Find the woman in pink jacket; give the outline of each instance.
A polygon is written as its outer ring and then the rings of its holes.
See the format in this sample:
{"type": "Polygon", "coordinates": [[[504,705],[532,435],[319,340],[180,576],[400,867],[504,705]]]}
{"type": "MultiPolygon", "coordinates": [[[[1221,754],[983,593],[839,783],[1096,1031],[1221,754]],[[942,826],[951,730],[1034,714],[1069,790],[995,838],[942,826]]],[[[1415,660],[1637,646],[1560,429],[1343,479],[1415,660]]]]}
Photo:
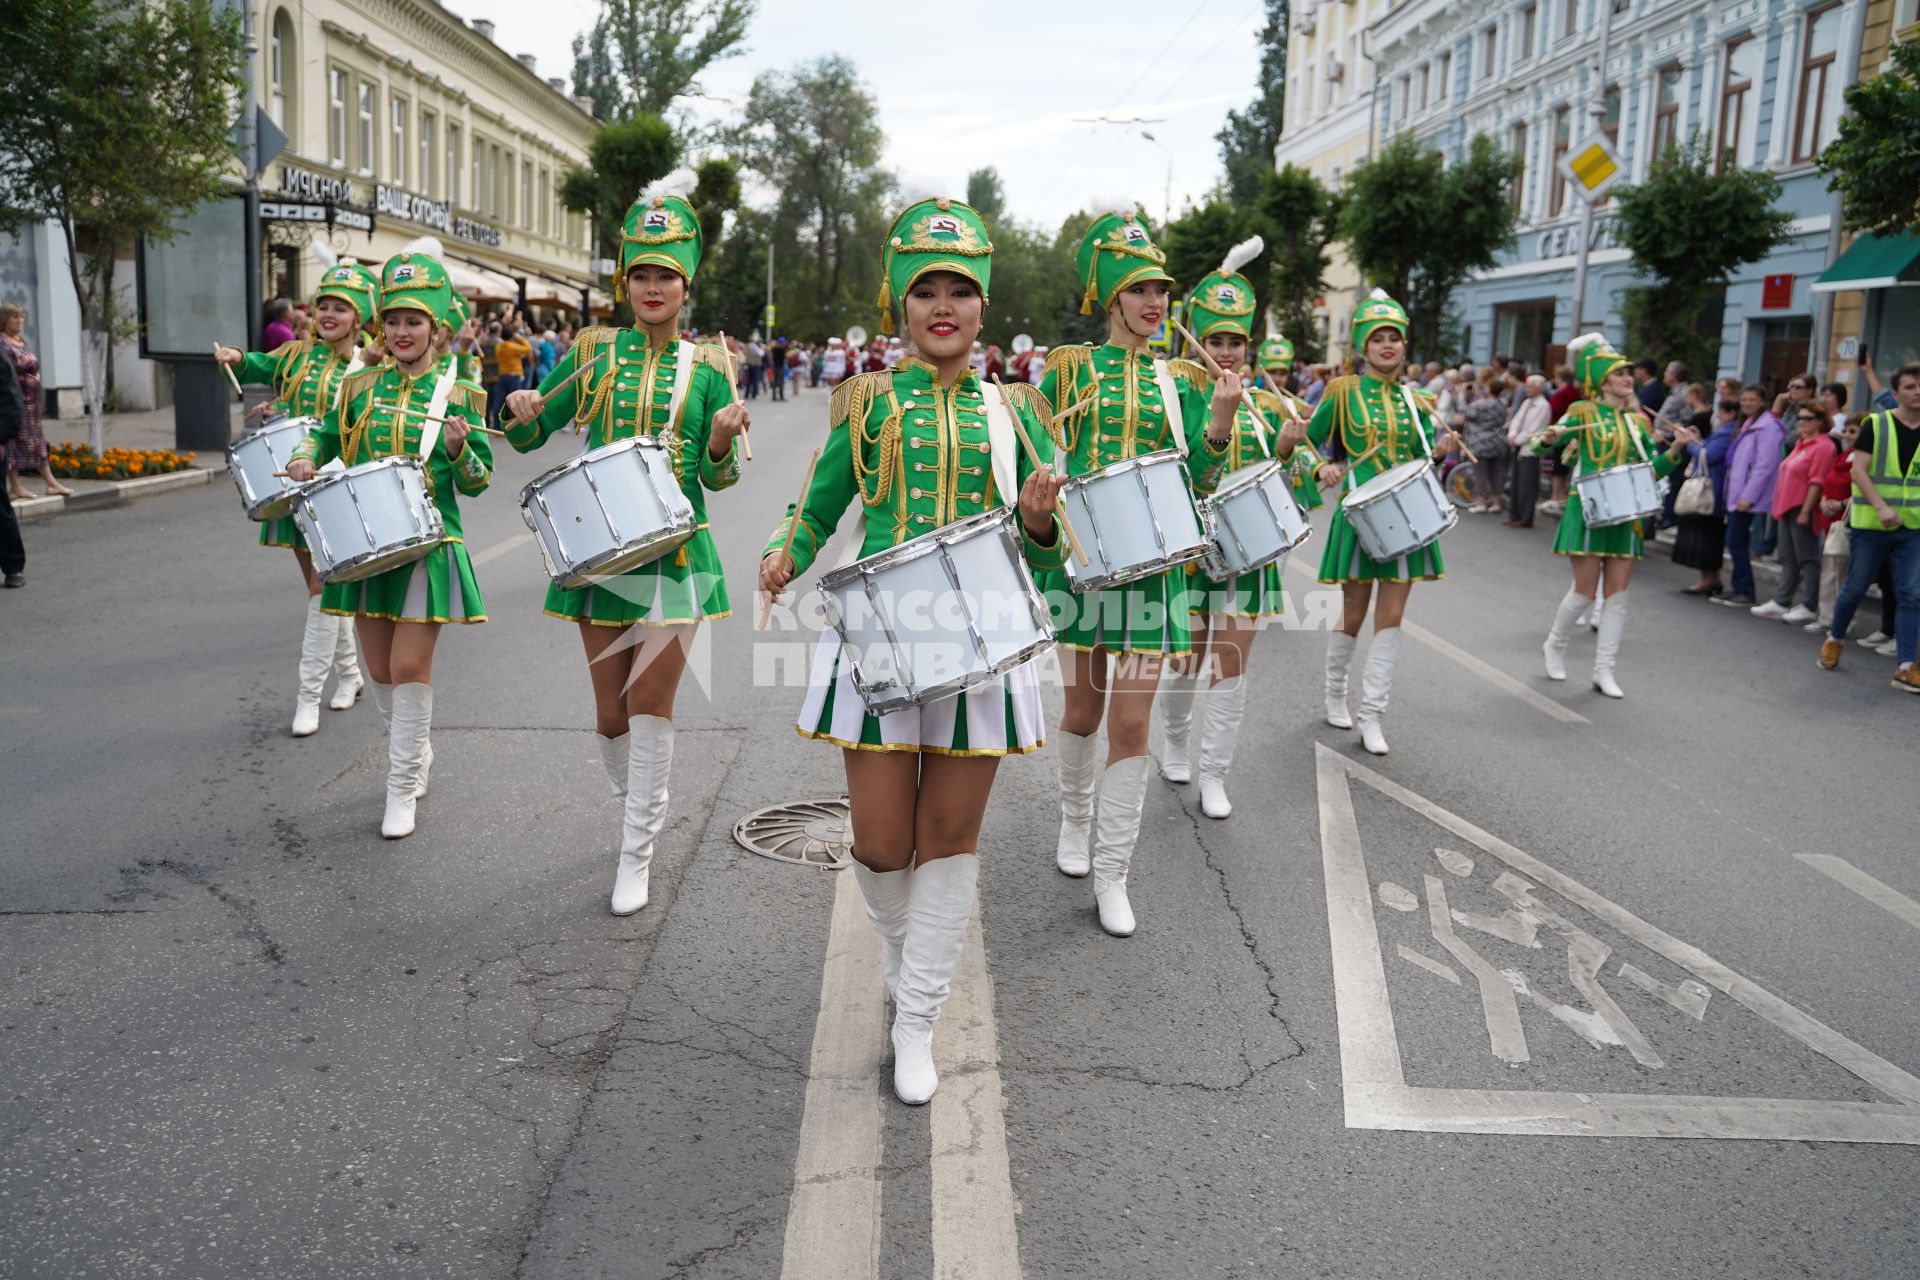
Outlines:
{"type": "Polygon", "coordinates": [[[1804,625],[1816,619],[1819,609],[1821,536],[1825,525],[1818,515],[1826,478],[1840,450],[1829,433],[1831,424],[1819,403],[1808,399],[1795,408],[1796,432],[1792,450],[1778,468],[1771,511],[1779,527],[1779,556],[1783,574],[1774,598],[1750,609],[1754,617],[1804,625]],[[1802,604],[1794,604],[1795,594],[1805,596],[1802,604]]]}
{"type": "Polygon", "coordinates": [[[1741,422],[1728,453],[1727,490],[1727,549],[1732,562],[1731,594],[1713,598],[1717,604],[1750,607],[1756,603],[1750,548],[1754,521],[1771,513],[1776,477],[1782,459],[1785,427],[1767,408],[1768,399],[1763,387],[1749,383],[1741,392],[1741,422]]]}

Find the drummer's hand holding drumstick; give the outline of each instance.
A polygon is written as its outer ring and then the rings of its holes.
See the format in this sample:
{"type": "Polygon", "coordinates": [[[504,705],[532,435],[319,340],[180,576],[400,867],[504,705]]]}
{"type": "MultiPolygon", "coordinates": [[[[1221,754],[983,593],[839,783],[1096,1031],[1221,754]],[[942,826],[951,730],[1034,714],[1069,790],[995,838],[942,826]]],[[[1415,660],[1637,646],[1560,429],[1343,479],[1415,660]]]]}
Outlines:
{"type": "Polygon", "coordinates": [[[712,419],[710,431],[709,458],[715,462],[725,461],[736,439],[745,435],[750,426],[750,415],[744,404],[737,401],[727,405],[716,411],[712,419]]]}
{"type": "Polygon", "coordinates": [[[316,472],[316,468],[311,460],[304,458],[298,458],[291,461],[286,469],[286,477],[296,482],[304,483],[312,480],[316,472]]]}
{"type": "Polygon", "coordinates": [[[226,346],[216,346],[215,355],[217,363],[224,366],[238,366],[244,359],[244,353],[237,348],[226,346]]]}
{"type": "Polygon", "coordinates": [[[534,420],[543,412],[545,405],[544,397],[535,389],[521,389],[509,393],[504,403],[505,409],[509,420],[516,423],[524,423],[534,420]]]}
{"type": "Polygon", "coordinates": [[[761,564],[759,583],[761,593],[770,599],[778,597],[787,587],[793,576],[793,563],[790,556],[784,552],[776,550],[767,554],[761,564]]]}
{"type": "Polygon", "coordinates": [[[1295,416],[1286,420],[1279,431],[1274,449],[1275,456],[1282,459],[1290,458],[1293,451],[1307,438],[1307,422],[1295,416]]]}
{"type": "Polygon", "coordinates": [[[1064,474],[1055,474],[1050,466],[1043,464],[1031,473],[1021,487],[1018,502],[1021,519],[1028,535],[1041,545],[1051,545],[1055,536],[1054,521],[1059,501],[1059,495],[1069,477],[1064,474]]]}
{"type": "Polygon", "coordinates": [[[1243,398],[1243,389],[1238,374],[1213,363],[1216,371],[1210,403],[1211,418],[1207,435],[1208,442],[1217,449],[1231,442],[1234,426],[1234,419],[1243,398]]]}
{"type": "Polygon", "coordinates": [[[462,418],[455,416],[447,416],[442,423],[442,435],[446,456],[449,461],[457,460],[464,448],[465,442],[472,429],[472,424],[462,418]]]}

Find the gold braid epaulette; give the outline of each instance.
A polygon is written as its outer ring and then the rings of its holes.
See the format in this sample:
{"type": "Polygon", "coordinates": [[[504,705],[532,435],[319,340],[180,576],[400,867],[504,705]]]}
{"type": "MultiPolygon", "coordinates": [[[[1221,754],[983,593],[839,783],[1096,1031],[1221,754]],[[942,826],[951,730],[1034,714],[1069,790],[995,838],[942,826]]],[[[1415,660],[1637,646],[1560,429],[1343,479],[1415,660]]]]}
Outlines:
{"type": "Polygon", "coordinates": [[[708,365],[727,378],[732,377],[726,352],[717,344],[698,344],[695,348],[696,358],[699,362],[708,365]]]}
{"type": "Polygon", "coordinates": [[[1184,382],[1192,387],[1207,388],[1210,384],[1210,379],[1204,367],[1193,360],[1182,358],[1176,358],[1168,361],[1169,370],[1177,381],[1184,382]]]}
{"type": "Polygon", "coordinates": [[[857,420],[863,423],[867,409],[891,377],[885,370],[855,374],[845,379],[835,388],[830,399],[829,414],[829,427],[838,427],[857,420]]]}
{"type": "MultiPolygon", "coordinates": [[[[1091,367],[1092,347],[1076,344],[1057,347],[1049,352],[1043,364],[1045,371],[1055,375],[1054,400],[1058,406],[1070,406],[1076,402],[1079,371],[1091,367]]],[[[1073,415],[1071,421],[1048,414],[1048,427],[1057,448],[1070,454],[1075,446],[1082,426],[1093,409],[1089,408],[1073,415]]]]}
{"type": "Polygon", "coordinates": [[[284,396],[292,390],[296,375],[304,371],[304,358],[310,354],[313,344],[311,339],[288,342],[271,353],[275,359],[274,378],[276,396],[284,396]]]}
{"type": "Polygon", "coordinates": [[[836,388],[830,401],[829,420],[831,428],[846,427],[851,434],[849,450],[857,487],[866,505],[879,505],[889,496],[898,459],[904,412],[892,392],[892,371],[881,370],[858,374],[846,379],[836,388]],[[867,427],[874,403],[884,393],[893,406],[874,434],[867,427]],[[865,452],[868,445],[878,446],[879,455],[873,468],[866,465],[865,452]]]}
{"type": "Polygon", "coordinates": [[[1010,384],[1001,384],[1008,405],[1015,410],[1025,409],[1038,419],[1051,438],[1054,432],[1052,407],[1045,396],[1037,386],[1022,381],[1010,384]]]}
{"type": "Polygon", "coordinates": [[[341,456],[345,465],[352,466],[357,464],[357,447],[373,409],[373,401],[371,395],[349,422],[347,415],[353,412],[355,399],[365,390],[369,391],[380,376],[383,367],[376,366],[371,368],[364,368],[343,379],[339,391],[339,403],[341,414],[341,456]]]}
{"type": "Polygon", "coordinates": [[[487,397],[485,390],[481,386],[461,381],[455,385],[449,396],[449,406],[462,408],[478,415],[481,421],[485,420],[487,397]]]}

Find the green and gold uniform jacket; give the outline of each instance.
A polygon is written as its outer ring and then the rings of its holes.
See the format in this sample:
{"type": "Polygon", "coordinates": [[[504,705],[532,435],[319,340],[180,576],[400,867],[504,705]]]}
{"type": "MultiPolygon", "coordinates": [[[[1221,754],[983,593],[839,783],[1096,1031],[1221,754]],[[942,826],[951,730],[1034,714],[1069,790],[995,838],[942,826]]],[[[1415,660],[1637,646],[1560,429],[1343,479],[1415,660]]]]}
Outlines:
{"type": "Polygon", "coordinates": [[[1369,374],[1342,376],[1331,380],[1308,425],[1308,441],[1324,456],[1330,440],[1337,438],[1349,463],[1348,488],[1357,488],[1375,476],[1399,464],[1427,456],[1442,429],[1433,412],[1432,400],[1422,392],[1407,390],[1400,381],[1387,382],[1369,374]],[[1365,456],[1379,444],[1378,452],[1365,456]]]}
{"type": "MultiPolygon", "coordinates": [[[[437,359],[418,377],[407,376],[391,361],[346,377],[337,401],[321,419],[321,424],[292,454],[320,465],[339,457],[348,468],[392,456],[418,456],[425,414],[446,362],[437,359]],[[399,409],[415,409],[416,414],[400,414],[399,409]]],[[[492,477],[491,453],[486,436],[476,431],[468,435],[458,457],[449,457],[443,428],[424,464],[428,490],[444,521],[447,537],[458,542],[464,538],[456,494],[472,497],[486,490],[492,477]]],[[[444,412],[472,424],[484,424],[485,391],[476,384],[456,382],[444,412]]]]}
{"type": "MultiPolygon", "coordinates": [[[[1141,454],[1179,447],[1170,428],[1150,352],[1105,344],[1057,347],[1048,354],[1040,389],[1049,404],[1067,410],[1098,392],[1095,405],[1054,422],[1054,439],[1064,455],[1066,472],[1077,476],[1141,454]]],[[[1223,473],[1231,443],[1216,448],[1206,440],[1210,419],[1211,386],[1204,371],[1190,361],[1176,360],[1169,363],[1178,398],[1189,472],[1197,492],[1211,492],[1223,473]]]]}
{"type": "MultiPolygon", "coordinates": [[[[828,440],[817,465],[791,549],[795,576],[807,570],[830,538],[845,510],[857,497],[864,506],[866,524],[860,559],[967,517],[1004,505],[1017,507],[1018,494],[1000,495],[993,477],[985,403],[979,379],[971,369],[942,387],[931,365],[909,357],[892,370],[859,374],[842,382],[831,399],[828,440]]],[[[1050,412],[1043,397],[1031,387],[1015,383],[1006,388],[1014,422],[1042,461],[1051,463],[1050,412]]],[[[1039,544],[1020,526],[1026,556],[1033,569],[1058,568],[1068,549],[1056,519],[1049,545],[1039,544]]],[[[767,543],[766,554],[780,549],[793,516],[791,507],[767,543]]],[[[1015,462],[1020,484],[1035,469],[1023,448],[1015,462]]]]}
{"type": "Polygon", "coordinates": [[[1538,453],[1552,453],[1573,465],[1575,474],[1586,474],[1645,459],[1652,464],[1657,476],[1665,477],[1679,464],[1650,432],[1641,414],[1583,399],[1570,405],[1562,419],[1551,428],[1560,432],[1559,442],[1549,447],[1540,435],[1528,446],[1538,453]]]}
{"type": "Polygon", "coordinates": [[[271,353],[249,352],[234,370],[239,382],[252,385],[267,384],[273,387],[275,400],[285,414],[321,418],[333,407],[341,383],[352,364],[352,358],[339,356],[326,344],[311,340],[302,340],[282,345],[271,353]]]}
{"type": "Polygon", "coordinates": [[[587,430],[587,450],[642,435],[655,435],[671,450],[676,478],[692,505],[700,528],[708,526],[704,490],[721,491],[740,479],[740,447],[737,438],[724,458],[716,462],[709,454],[712,416],[735,399],[723,352],[718,347],[695,345],[674,337],[659,347],[652,346],[644,329],[600,327],[581,331],[569,352],[559,360],[543,382],[541,390],[565,380],[580,366],[598,360],[600,365],[550,398],[536,420],[507,428],[506,439],[517,452],[531,452],[568,425],[587,430]],[[668,421],[672,390],[681,360],[695,361],[676,420],[668,421]]]}

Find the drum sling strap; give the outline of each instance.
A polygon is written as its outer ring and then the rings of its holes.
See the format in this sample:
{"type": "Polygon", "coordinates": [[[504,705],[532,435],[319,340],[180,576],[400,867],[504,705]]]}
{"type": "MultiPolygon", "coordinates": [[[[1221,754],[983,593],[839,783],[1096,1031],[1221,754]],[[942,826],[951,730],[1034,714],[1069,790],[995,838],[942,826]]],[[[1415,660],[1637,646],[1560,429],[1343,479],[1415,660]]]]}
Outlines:
{"type": "Polygon", "coordinates": [[[436,381],[426,416],[422,421],[422,430],[418,453],[424,467],[430,465],[430,455],[441,434],[442,422],[450,395],[458,379],[456,362],[449,362],[436,381]]]}
{"type": "Polygon", "coordinates": [[[1161,395],[1166,420],[1175,446],[1184,460],[1189,455],[1189,447],[1184,431],[1183,414],[1176,384],[1167,361],[1157,357],[1154,361],[1154,378],[1161,395]]]}

